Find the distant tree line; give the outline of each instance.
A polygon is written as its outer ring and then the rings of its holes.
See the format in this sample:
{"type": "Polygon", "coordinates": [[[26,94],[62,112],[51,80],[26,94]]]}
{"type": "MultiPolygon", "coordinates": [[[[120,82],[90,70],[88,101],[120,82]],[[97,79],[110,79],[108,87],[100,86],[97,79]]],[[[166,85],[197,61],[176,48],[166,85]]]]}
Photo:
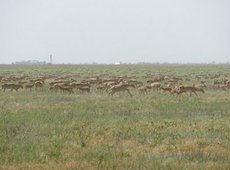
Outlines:
{"type": "Polygon", "coordinates": [[[43,65],[47,63],[44,61],[33,60],[30,60],[26,61],[17,61],[11,64],[22,65],[43,65]]]}

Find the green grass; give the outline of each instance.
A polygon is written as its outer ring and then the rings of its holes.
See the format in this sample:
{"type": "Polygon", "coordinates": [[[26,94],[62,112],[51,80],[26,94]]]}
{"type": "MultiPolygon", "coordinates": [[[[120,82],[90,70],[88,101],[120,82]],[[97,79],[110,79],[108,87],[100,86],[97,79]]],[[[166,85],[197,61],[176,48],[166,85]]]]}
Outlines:
{"type": "MultiPolygon", "coordinates": [[[[230,91],[209,90],[198,96],[189,96],[185,94],[178,96],[174,96],[161,92],[152,92],[145,96],[140,96],[135,89],[131,89],[132,98],[127,94],[117,94],[111,97],[106,93],[100,93],[93,91],[89,94],[76,93],[72,94],[52,93],[47,90],[31,92],[19,89],[20,92],[0,91],[0,169],[230,169],[230,163],[230,91]]],[[[146,73],[162,72],[162,74],[170,73],[183,74],[190,73],[199,74],[205,72],[212,74],[219,73],[229,75],[229,67],[208,66],[204,67],[192,66],[123,66],[119,68],[115,66],[110,68],[106,66],[63,66],[59,67],[51,66],[29,67],[23,66],[5,66],[0,68],[1,75],[9,74],[20,75],[30,73],[35,77],[39,75],[56,73],[73,75],[80,72],[81,78],[93,74],[109,73],[115,75],[136,75],[140,80],[145,80],[142,76],[146,73]]]]}

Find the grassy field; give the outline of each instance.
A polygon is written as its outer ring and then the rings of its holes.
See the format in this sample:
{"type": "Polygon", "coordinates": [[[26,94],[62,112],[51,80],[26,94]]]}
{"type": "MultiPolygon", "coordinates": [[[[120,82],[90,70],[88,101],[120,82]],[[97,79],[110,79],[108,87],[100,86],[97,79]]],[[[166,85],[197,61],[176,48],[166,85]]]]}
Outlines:
{"type": "MultiPolygon", "coordinates": [[[[177,96],[162,92],[154,91],[142,96],[137,93],[136,89],[131,89],[133,97],[126,94],[118,94],[111,96],[106,93],[97,92],[94,86],[90,94],[82,94],[76,90],[74,94],[49,92],[48,85],[42,90],[27,91],[21,88],[18,92],[0,91],[0,169],[133,169],[230,169],[230,89],[226,91],[211,89],[212,80],[207,80],[207,91],[203,94],[190,96],[185,94],[177,96]]],[[[122,65],[118,66],[94,65],[24,66],[4,66],[0,67],[0,76],[17,75],[15,76],[27,75],[34,77],[41,75],[57,74],[62,75],[70,75],[77,80],[81,80],[93,75],[103,74],[136,76],[141,81],[145,82],[144,74],[156,74],[190,75],[192,82],[197,82],[193,75],[202,74],[218,74],[230,77],[230,65],[122,65]]]]}

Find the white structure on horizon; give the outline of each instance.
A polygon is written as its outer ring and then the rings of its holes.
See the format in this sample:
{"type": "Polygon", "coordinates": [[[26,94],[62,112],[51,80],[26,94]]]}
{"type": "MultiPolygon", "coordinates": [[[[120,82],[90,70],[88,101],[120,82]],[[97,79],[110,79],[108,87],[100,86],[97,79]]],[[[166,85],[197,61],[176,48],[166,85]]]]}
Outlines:
{"type": "Polygon", "coordinates": [[[121,63],[121,61],[117,62],[115,62],[114,65],[120,65],[121,63]]]}

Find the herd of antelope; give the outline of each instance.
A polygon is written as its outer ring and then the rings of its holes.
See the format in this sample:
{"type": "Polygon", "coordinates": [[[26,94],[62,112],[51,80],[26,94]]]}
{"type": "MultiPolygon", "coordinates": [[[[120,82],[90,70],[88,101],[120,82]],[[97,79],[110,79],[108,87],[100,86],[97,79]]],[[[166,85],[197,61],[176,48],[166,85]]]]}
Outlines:
{"type": "Polygon", "coordinates": [[[74,74],[66,75],[44,75],[33,78],[29,76],[18,76],[14,75],[2,76],[0,74],[0,80],[1,88],[3,92],[10,91],[19,91],[19,89],[23,89],[26,91],[41,91],[48,90],[54,93],[58,93],[58,92],[71,94],[78,90],[79,92],[84,93],[89,93],[93,90],[96,92],[101,93],[105,92],[112,96],[116,93],[122,92],[126,92],[128,95],[133,96],[132,91],[136,90],[139,95],[145,95],[149,94],[152,90],[166,92],[170,94],[177,95],[187,93],[191,96],[192,94],[197,95],[198,92],[205,93],[206,90],[211,89],[216,90],[218,89],[227,91],[230,87],[230,79],[229,75],[214,74],[186,75],[178,75],[162,74],[147,74],[141,77],[135,76],[117,76],[106,74],[96,74],[82,78],[79,74],[75,75],[74,74]]]}

